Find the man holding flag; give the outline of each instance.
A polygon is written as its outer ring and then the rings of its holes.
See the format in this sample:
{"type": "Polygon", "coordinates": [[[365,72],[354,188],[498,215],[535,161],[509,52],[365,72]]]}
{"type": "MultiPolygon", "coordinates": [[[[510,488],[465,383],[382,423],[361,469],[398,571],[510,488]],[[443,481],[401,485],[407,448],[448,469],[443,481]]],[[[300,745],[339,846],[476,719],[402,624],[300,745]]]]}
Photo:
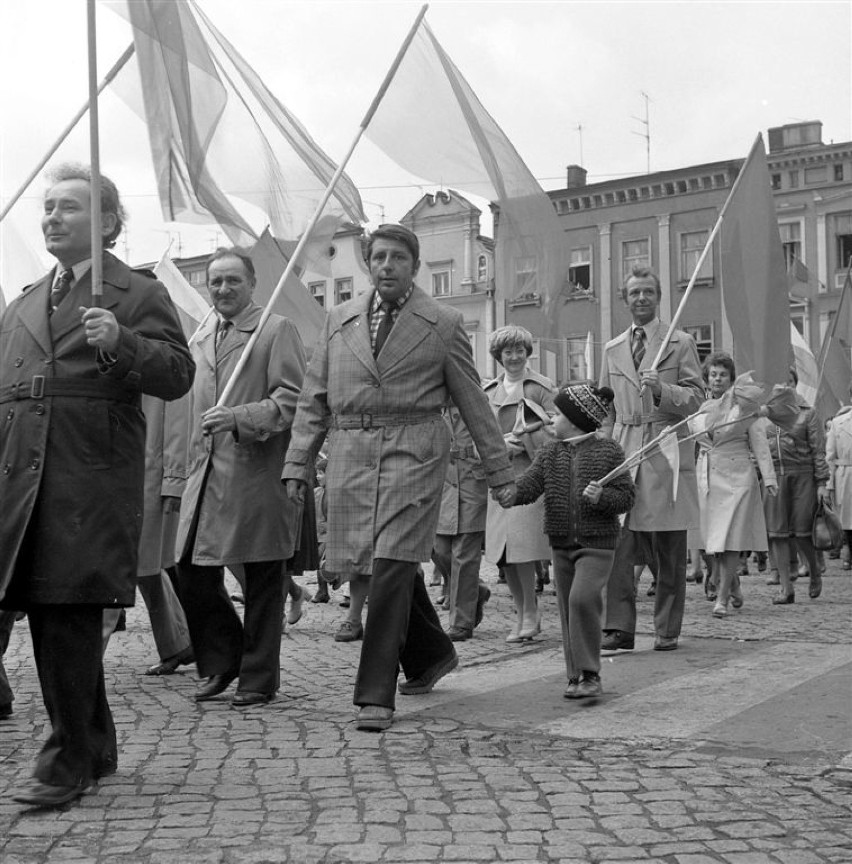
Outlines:
{"type": "MultiPolygon", "coordinates": [[[[605,632],[602,651],[633,650],[636,619],[633,564],[642,558],[654,568],[657,582],[654,619],[655,650],[676,650],[685,603],[686,529],[698,526],[699,514],[692,443],[688,448],[680,447],[678,475],[674,475],[669,462],[659,451],[640,463],[635,474],[636,502],[627,516],[608,581],[605,632]]],[[[693,338],[681,330],[673,330],[659,360],[655,362],[666,337],[666,327],[658,318],[661,289],[659,278],[650,268],[635,266],[624,284],[623,297],[634,321],[629,328],[605,346],[599,383],[614,390],[614,415],[605,426],[629,457],[665,429],[694,413],[705,399],[699,358],[693,338]]],[[[687,429],[679,427],[678,438],[689,434],[687,429]]]]}
{"type": "MultiPolygon", "coordinates": [[[[145,421],[139,406],[143,393],[171,401],[186,393],[195,369],[174,308],[163,284],[133,271],[109,253],[103,254],[103,285],[93,286],[92,177],[86,167],[62,166],[45,198],[42,225],[46,247],[59,263],[48,275],[25,289],[0,317],[0,404],[4,418],[0,442],[0,549],[0,607],[28,613],[37,669],[52,731],[37,760],[34,786],[15,795],[16,801],[35,806],[57,806],[78,798],[93,780],[117,770],[116,734],[105,691],[101,635],[103,608],[133,605],[143,504],[145,421]],[[102,308],[93,308],[92,297],[102,289],[102,308]]],[[[104,246],[112,247],[122,229],[124,214],[114,183],[101,177],[101,234],[104,246]]]]}

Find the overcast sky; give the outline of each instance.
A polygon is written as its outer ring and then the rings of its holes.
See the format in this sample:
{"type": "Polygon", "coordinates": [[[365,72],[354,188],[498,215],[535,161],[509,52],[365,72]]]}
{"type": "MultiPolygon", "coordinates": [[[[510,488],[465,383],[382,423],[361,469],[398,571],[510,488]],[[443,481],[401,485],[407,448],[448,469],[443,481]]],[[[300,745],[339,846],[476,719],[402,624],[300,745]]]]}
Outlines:
{"type": "MultiPolygon", "coordinates": [[[[746,156],[756,134],[772,126],[804,120],[823,120],[823,141],[852,141],[852,4],[848,2],[534,2],[437,2],[431,3],[427,18],[435,35],[546,190],[564,187],[565,165],[583,160],[591,182],[646,172],[644,91],[648,96],[651,171],[746,156]]],[[[334,160],[341,159],[421,4],[417,2],[289,2],[285,0],[199,0],[204,11],[334,160]]],[[[86,0],[0,0],[0,145],[0,193],[5,203],[86,97],[86,0]]],[[[161,223],[145,127],[114,95],[102,99],[102,169],[118,182],[131,216],[128,239],[115,250],[135,264],[156,258],[179,231],[184,255],[210,251],[217,239],[215,232],[161,223]]],[[[361,191],[370,220],[398,220],[430,186],[419,185],[365,139],[347,169],[361,191]]],[[[131,40],[127,23],[99,4],[98,67],[103,75],[131,40]]],[[[13,212],[15,224],[47,264],[37,223],[44,184],[39,178],[13,212]]],[[[87,160],[88,125],[84,120],[53,160],[87,160]]]]}

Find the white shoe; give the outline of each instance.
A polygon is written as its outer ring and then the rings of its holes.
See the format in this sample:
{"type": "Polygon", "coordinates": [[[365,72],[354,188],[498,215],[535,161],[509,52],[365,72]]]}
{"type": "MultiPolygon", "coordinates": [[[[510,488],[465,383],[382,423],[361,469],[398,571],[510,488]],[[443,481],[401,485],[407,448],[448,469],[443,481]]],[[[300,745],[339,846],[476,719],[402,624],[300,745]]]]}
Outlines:
{"type": "Polygon", "coordinates": [[[301,618],[303,614],[303,606],[305,602],[310,602],[312,595],[302,586],[298,598],[292,601],[289,613],[287,614],[286,623],[293,625],[297,623],[301,618]]]}
{"type": "Polygon", "coordinates": [[[723,618],[727,616],[728,612],[727,605],[720,602],[717,602],[714,607],[712,613],[714,617],[719,618],[723,618]]]}

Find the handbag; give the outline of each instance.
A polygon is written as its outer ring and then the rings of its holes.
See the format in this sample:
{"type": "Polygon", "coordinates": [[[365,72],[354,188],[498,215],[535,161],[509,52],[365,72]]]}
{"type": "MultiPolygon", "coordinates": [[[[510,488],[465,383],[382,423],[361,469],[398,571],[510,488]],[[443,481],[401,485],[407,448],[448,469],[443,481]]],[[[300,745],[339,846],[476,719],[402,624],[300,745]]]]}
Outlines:
{"type": "Polygon", "coordinates": [[[812,542],[815,549],[825,551],[840,548],[844,539],[842,526],[839,518],[827,502],[821,501],[818,505],[814,517],[812,527],[812,542]]]}

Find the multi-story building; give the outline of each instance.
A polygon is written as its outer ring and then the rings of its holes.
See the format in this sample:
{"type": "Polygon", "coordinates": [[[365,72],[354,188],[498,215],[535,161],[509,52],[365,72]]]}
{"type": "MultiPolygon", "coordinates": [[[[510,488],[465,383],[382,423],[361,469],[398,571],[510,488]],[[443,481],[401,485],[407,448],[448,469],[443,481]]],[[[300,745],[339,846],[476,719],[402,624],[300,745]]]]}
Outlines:
{"type": "Polygon", "coordinates": [[[463,313],[467,331],[471,341],[477,369],[484,378],[494,377],[494,364],[488,352],[488,336],[496,327],[494,291],[494,241],[480,234],[480,210],[454,190],[425,195],[402,218],[400,222],[416,234],[420,242],[421,267],[416,280],[419,286],[439,301],[455,307],[463,313]]]}
{"type": "MultiPolygon", "coordinates": [[[[543,320],[540,297],[522,297],[507,301],[506,318],[528,327],[538,340],[535,360],[540,370],[559,382],[595,376],[603,344],[629,325],[629,316],[620,294],[624,278],[633,264],[648,264],[660,273],[663,289],[660,317],[670,321],[744,160],[728,160],[587,185],[584,169],[569,165],[566,188],[548,193],[564,226],[570,261],[561,300],[559,338],[548,338],[548,322],[543,320]]],[[[781,235],[792,277],[790,302],[791,318],[816,353],[838,304],[846,267],[852,257],[852,142],[823,145],[819,121],[769,129],[768,159],[781,235]]],[[[702,356],[715,349],[732,350],[732,337],[723,313],[719,285],[719,241],[703,264],[679,325],[696,338],[702,356]]]]}

